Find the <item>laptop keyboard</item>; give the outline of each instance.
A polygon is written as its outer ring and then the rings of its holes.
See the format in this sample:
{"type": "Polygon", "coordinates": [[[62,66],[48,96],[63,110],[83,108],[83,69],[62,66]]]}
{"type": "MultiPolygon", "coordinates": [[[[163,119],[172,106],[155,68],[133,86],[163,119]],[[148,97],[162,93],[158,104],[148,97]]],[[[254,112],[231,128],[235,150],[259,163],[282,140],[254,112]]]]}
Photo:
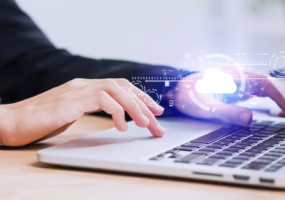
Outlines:
{"type": "Polygon", "coordinates": [[[211,166],[217,166],[227,168],[236,168],[238,167],[242,169],[253,170],[263,170],[267,172],[274,172],[285,166],[285,123],[277,123],[270,121],[254,121],[249,127],[227,126],[190,141],[166,152],[149,159],[158,161],[166,158],[173,159],[174,164],[175,163],[193,164],[211,166]]]}

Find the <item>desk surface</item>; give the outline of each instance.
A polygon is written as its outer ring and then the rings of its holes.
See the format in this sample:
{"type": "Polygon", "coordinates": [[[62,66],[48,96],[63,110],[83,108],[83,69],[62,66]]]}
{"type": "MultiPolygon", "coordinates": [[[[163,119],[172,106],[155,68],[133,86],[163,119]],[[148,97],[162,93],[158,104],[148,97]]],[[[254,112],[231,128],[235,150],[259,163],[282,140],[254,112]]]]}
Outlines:
{"type": "Polygon", "coordinates": [[[220,200],[266,200],[285,199],[285,191],[279,191],[263,189],[242,187],[237,187],[219,184],[208,183],[186,180],[176,180],[165,178],[155,178],[148,176],[139,176],[116,173],[101,172],[79,169],[72,169],[61,167],[55,167],[37,162],[36,152],[41,149],[57,144],[65,142],[94,132],[101,131],[114,126],[110,119],[90,116],[85,116],[72,125],[67,131],[60,135],[40,143],[20,148],[9,148],[1,147],[0,152],[0,199],[85,199],[96,199],[100,200],[107,199],[125,200],[129,199],[134,200],[171,199],[191,199],[195,200],[199,199],[220,200]]]}

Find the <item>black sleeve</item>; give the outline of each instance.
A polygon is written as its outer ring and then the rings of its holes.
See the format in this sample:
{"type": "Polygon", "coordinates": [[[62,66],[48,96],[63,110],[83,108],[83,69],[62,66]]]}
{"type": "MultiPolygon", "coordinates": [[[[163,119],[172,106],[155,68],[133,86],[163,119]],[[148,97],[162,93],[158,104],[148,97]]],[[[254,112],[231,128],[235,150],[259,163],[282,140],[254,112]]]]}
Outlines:
{"type": "Polygon", "coordinates": [[[54,46],[34,23],[17,5],[13,0],[0,0],[0,71],[0,95],[4,102],[15,102],[30,97],[66,82],[74,78],[126,78],[130,80],[134,76],[145,76],[154,75],[161,72],[162,69],[171,68],[164,66],[155,66],[124,61],[110,60],[97,60],[86,58],[80,56],[72,55],[65,50],[58,49],[54,46]]]}
{"type": "MultiPolygon", "coordinates": [[[[144,79],[143,77],[160,77],[164,72],[171,71],[175,71],[173,68],[165,66],[157,66],[126,61],[110,60],[96,60],[75,55],[71,55],[68,51],[56,48],[41,31],[35,24],[18,6],[14,0],[0,0],[0,72],[0,97],[2,97],[3,103],[13,103],[31,97],[57,86],[75,78],[125,78],[132,82],[144,79]]],[[[160,93],[167,92],[164,87],[164,83],[149,82],[146,87],[151,90],[156,90],[160,93]]],[[[159,102],[164,102],[162,106],[167,106],[168,102],[164,97],[164,100],[159,102]]],[[[176,113],[175,109],[165,112],[169,114],[176,113]]]]}

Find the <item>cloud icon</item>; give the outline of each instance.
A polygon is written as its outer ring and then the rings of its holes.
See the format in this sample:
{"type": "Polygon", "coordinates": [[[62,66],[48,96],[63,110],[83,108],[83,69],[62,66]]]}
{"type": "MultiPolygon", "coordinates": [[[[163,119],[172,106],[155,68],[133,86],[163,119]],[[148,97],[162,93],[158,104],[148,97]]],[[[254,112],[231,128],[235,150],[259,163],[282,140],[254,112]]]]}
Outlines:
{"type": "Polygon", "coordinates": [[[237,87],[231,75],[223,72],[223,71],[219,69],[214,68],[205,72],[203,79],[198,80],[195,85],[196,91],[203,94],[220,93],[228,94],[232,94],[236,91],[237,87]]]}

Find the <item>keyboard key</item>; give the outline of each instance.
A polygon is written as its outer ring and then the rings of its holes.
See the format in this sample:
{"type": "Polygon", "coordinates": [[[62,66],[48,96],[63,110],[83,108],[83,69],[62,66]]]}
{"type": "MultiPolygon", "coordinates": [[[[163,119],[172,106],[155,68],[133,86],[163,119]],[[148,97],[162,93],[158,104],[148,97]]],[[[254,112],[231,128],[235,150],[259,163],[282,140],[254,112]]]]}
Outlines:
{"type": "Polygon", "coordinates": [[[285,126],[280,124],[276,124],[272,126],[269,127],[271,127],[283,129],[285,129],[285,126]]]}
{"type": "Polygon", "coordinates": [[[279,138],[275,138],[275,136],[272,137],[265,141],[269,141],[273,143],[277,143],[281,140],[279,138]]]}
{"type": "Polygon", "coordinates": [[[274,143],[270,143],[266,141],[264,141],[260,143],[255,146],[268,147],[273,147],[274,145],[274,143]]]}
{"type": "Polygon", "coordinates": [[[255,157],[259,155],[261,153],[248,152],[244,152],[238,155],[242,156],[255,157]]]}
{"type": "Polygon", "coordinates": [[[230,134],[236,131],[236,129],[232,128],[223,128],[219,129],[203,136],[191,141],[191,142],[198,143],[196,142],[201,143],[210,143],[220,138],[230,134]]]}
{"type": "Polygon", "coordinates": [[[251,132],[247,130],[243,130],[245,131],[239,131],[233,134],[233,135],[243,137],[247,137],[251,135],[251,132]]]}
{"type": "Polygon", "coordinates": [[[271,160],[259,159],[259,158],[253,161],[253,162],[262,164],[266,164],[266,165],[271,163],[272,161],[271,160]]]}
{"type": "Polygon", "coordinates": [[[246,161],[244,160],[232,159],[226,162],[226,163],[230,164],[234,164],[238,166],[239,165],[240,165],[246,161]]]}
{"type": "Polygon", "coordinates": [[[283,167],[285,165],[280,163],[276,163],[271,166],[273,168],[277,168],[277,170],[283,167]]]}
{"type": "Polygon", "coordinates": [[[242,141],[247,142],[254,144],[258,142],[259,141],[255,139],[251,139],[251,137],[248,138],[246,138],[246,139],[242,141]]]}
{"type": "MultiPolygon", "coordinates": [[[[213,144],[209,145],[206,147],[213,148],[221,148],[225,147],[225,145],[213,144]]],[[[285,147],[284,146],[284,148],[285,148],[285,147]]]]}
{"type": "Polygon", "coordinates": [[[231,156],[236,154],[236,153],[224,151],[221,151],[217,153],[214,155],[223,156],[231,156]]]}
{"type": "Polygon", "coordinates": [[[274,149],[282,150],[285,150],[285,146],[279,146],[274,149]]]}
{"type": "Polygon", "coordinates": [[[234,142],[237,140],[232,138],[231,138],[227,138],[223,140],[226,142],[230,142],[228,143],[234,142]]]}
{"type": "Polygon", "coordinates": [[[261,122],[257,122],[256,124],[265,125],[271,125],[275,122],[271,121],[259,121],[261,122]]]}
{"type": "Polygon", "coordinates": [[[210,157],[215,156],[224,157],[224,159],[230,158],[232,156],[230,155],[220,154],[218,153],[213,155],[210,157]]]}
{"type": "Polygon", "coordinates": [[[246,135],[242,135],[238,134],[239,135],[235,135],[240,139],[238,140],[243,140],[247,138],[248,136],[249,135],[244,136],[246,135]]]}
{"type": "Polygon", "coordinates": [[[276,135],[276,132],[274,131],[267,131],[269,132],[265,131],[267,132],[263,131],[259,131],[261,132],[258,132],[255,134],[259,136],[263,134],[264,135],[268,136],[268,137],[276,135]]]}
{"type": "Polygon", "coordinates": [[[205,159],[200,161],[196,164],[207,165],[213,165],[222,159],[208,158],[207,158],[205,159]]]}
{"type": "Polygon", "coordinates": [[[260,147],[264,149],[264,150],[268,150],[273,148],[275,146],[267,145],[261,145],[260,147]]]}
{"type": "Polygon", "coordinates": [[[238,153],[242,151],[242,149],[238,148],[230,147],[223,150],[226,151],[230,151],[228,152],[238,153]]]}
{"type": "Polygon", "coordinates": [[[235,145],[243,146],[244,149],[247,149],[251,147],[253,145],[249,144],[243,144],[240,142],[239,142],[235,144],[231,147],[237,146],[235,145]]]}
{"type": "Polygon", "coordinates": [[[276,147],[278,144],[272,143],[268,143],[266,142],[261,145],[266,146],[270,148],[276,147]]]}
{"type": "Polygon", "coordinates": [[[247,141],[249,140],[243,140],[237,143],[237,144],[249,146],[252,146],[253,144],[254,143],[247,141]]]}
{"type": "Polygon", "coordinates": [[[229,157],[229,156],[215,155],[212,156],[208,158],[219,159],[225,159],[229,157]]]}
{"type": "Polygon", "coordinates": [[[248,130],[252,133],[256,132],[260,130],[259,128],[255,129],[257,128],[251,128],[248,130]]]}
{"type": "Polygon", "coordinates": [[[175,154],[179,152],[179,150],[177,149],[173,149],[166,152],[167,153],[175,154]]]}
{"type": "Polygon", "coordinates": [[[233,133],[227,136],[227,138],[237,139],[239,132],[234,132],[236,133],[233,133]]]}
{"type": "Polygon", "coordinates": [[[203,152],[198,151],[194,152],[191,154],[203,155],[205,156],[209,153],[207,152],[203,152]]]}
{"type": "Polygon", "coordinates": [[[237,165],[228,163],[225,163],[218,166],[225,167],[233,168],[237,167],[237,165]]]}
{"type": "Polygon", "coordinates": [[[279,169],[275,167],[274,167],[270,167],[264,170],[267,172],[275,172],[279,169]]]}
{"type": "Polygon", "coordinates": [[[215,152],[219,150],[218,148],[213,148],[205,147],[199,150],[200,151],[211,152],[215,152]]]}
{"type": "MultiPolygon", "coordinates": [[[[238,154],[238,152],[230,151],[221,151],[221,153],[230,153],[230,156],[234,156],[238,154]]],[[[219,153],[220,153],[220,152],[219,151],[219,153]]]]}
{"type": "Polygon", "coordinates": [[[265,160],[274,161],[279,158],[275,157],[272,157],[266,156],[265,155],[260,157],[257,159],[265,160]]]}
{"type": "Polygon", "coordinates": [[[250,157],[246,156],[236,156],[233,158],[237,160],[241,160],[245,161],[250,159],[250,157]]]}
{"type": "Polygon", "coordinates": [[[193,143],[189,142],[182,145],[184,148],[184,146],[187,147],[194,147],[199,148],[205,146],[205,144],[201,143],[193,143]]]}
{"type": "Polygon", "coordinates": [[[246,145],[244,145],[236,144],[230,147],[233,148],[244,149],[248,146],[246,145]]]}
{"type": "Polygon", "coordinates": [[[256,153],[264,153],[265,151],[266,150],[256,149],[249,149],[245,152],[256,153]]]}
{"type": "Polygon", "coordinates": [[[215,144],[226,146],[228,145],[228,142],[216,141],[218,142],[212,143],[215,144]]]}
{"type": "Polygon", "coordinates": [[[263,137],[259,136],[255,134],[252,136],[251,135],[251,139],[261,140],[263,137]]]}
{"type": "Polygon", "coordinates": [[[263,131],[276,132],[281,130],[283,130],[277,127],[274,127],[270,126],[272,127],[267,127],[264,129],[263,130],[263,131]]]}
{"type": "Polygon", "coordinates": [[[265,141],[264,141],[258,144],[264,146],[273,147],[277,145],[275,142],[272,142],[267,140],[265,141]]]}
{"type": "Polygon", "coordinates": [[[251,137],[252,141],[253,139],[255,144],[256,143],[263,141],[263,138],[259,137],[251,137]]]}
{"type": "Polygon", "coordinates": [[[240,130],[244,128],[245,127],[235,125],[232,125],[228,127],[234,128],[238,130],[240,130]]]}
{"type": "Polygon", "coordinates": [[[174,148],[181,151],[193,151],[197,149],[196,147],[186,147],[182,146],[180,147],[174,148]]]}
{"type": "Polygon", "coordinates": [[[154,161],[158,161],[164,159],[164,154],[160,154],[160,155],[150,158],[150,160],[154,161]]]}
{"type": "Polygon", "coordinates": [[[257,150],[261,151],[266,150],[269,148],[266,146],[257,145],[257,146],[252,147],[251,150],[257,150]]]}
{"type": "MultiPolygon", "coordinates": [[[[278,137],[279,136],[285,137],[285,134],[285,133],[280,134],[282,133],[277,133],[278,137]]],[[[284,141],[285,138],[282,140],[284,141]]]]}
{"type": "Polygon", "coordinates": [[[258,124],[252,124],[247,127],[253,128],[255,127],[259,128],[263,128],[268,127],[266,125],[258,124]]]}
{"type": "Polygon", "coordinates": [[[285,154],[285,150],[281,149],[273,149],[269,152],[276,153],[285,154]]]}
{"type": "Polygon", "coordinates": [[[181,158],[183,156],[180,154],[172,154],[172,155],[167,158],[181,158]]]}
{"type": "Polygon", "coordinates": [[[243,167],[243,169],[258,170],[259,170],[265,167],[267,164],[254,162],[252,162],[243,167]]]}
{"type": "Polygon", "coordinates": [[[285,160],[281,160],[276,163],[281,164],[285,165],[285,160]]]}
{"type": "Polygon", "coordinates": [[[269,152],[263,155],[271,157],[277,157],[278,158],[283,156],[285,154],[275,153],[269,152]]]}
{"type": "Polygon", "coordinates": [[[278,162],[273,165],[271,166],[279,167],[280,167],[280,168],[284,166],[285,164],[281,162],[278,162]]]}
{"type": "Polygon", "coordinates": [[[196,160],[200,159],[204,157],[203,155],[195,154],[189,154],[179,159],[174,161],[175,162],[186,163],[190,163],[194,161],[195,160],[196,160]]]}
{"type": "Polygon", "coordinates": [[[285,139],[285,135],[280,135],[278,134],[274,136],[271,138],[275,138],[279,140],[280,141],[284,139],[285,139]]]}
{"type": "Polygon", "coordinates": [[[213,152],[211,151],[200,151],[200,150],[192,153],[196,154],[205,155],[205,156],[213,154],[213,152]]]}
{"type": "Polygon", "coordinates": [[[256,133],[253,135],[265,138],[276,134],[271,132],[269,132],[261,131],[256,133]]]}

